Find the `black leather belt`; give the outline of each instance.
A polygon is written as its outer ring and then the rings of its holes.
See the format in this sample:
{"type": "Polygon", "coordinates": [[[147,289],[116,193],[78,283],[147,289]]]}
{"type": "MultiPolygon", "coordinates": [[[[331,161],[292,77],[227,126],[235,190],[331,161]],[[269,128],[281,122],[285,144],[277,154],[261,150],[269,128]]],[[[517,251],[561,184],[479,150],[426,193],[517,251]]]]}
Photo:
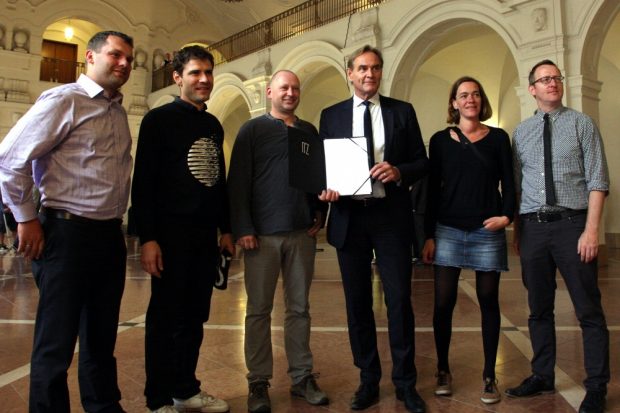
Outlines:
{"type": "Polygon", "coordinates": [[[539,211],[520,215],[521,219],[529,221],[534,221],[542,223],[555,222],[567,218],[579,215],[586,214],[588,210],[576,210],[568,209],[570,210],[556,211],[539,211]]]}
{"type": "Polygon", "coordinates": [[[121,223],[121,219],[115,219],[99,220],[88,218],[73,214],[65,210],[45,207],[43,207],[39,210],[41,214],[48,218],[65,220],[91,224],[112,224],[117,225],[121,223]]]}
{"type": "Polygon", "coordinates": [[[385,201],[385,198],[381,198],[367,197],[369,198],[357,199],[351,199],[354,205],[364,207],[368,207],[372,206],[377,205],[385,201]]]}

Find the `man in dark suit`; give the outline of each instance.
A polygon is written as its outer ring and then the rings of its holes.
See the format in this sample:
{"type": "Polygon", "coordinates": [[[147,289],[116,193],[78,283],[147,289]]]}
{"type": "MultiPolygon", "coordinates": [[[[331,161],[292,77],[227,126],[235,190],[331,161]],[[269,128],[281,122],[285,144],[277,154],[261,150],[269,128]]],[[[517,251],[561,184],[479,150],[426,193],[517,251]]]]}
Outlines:
{"type": "Polygon", "coordinates": [[[327,189],[318,197],[322,200],[332,202],[327,234],[328,242],[336,248],[345,291],[350,342],[355,364],[360,370],[361,384],[352,398],[351,409],[362,410],[378,402],[381,368],[377,347],[376,330],[373,311],[373,296],[371,263],[374,249],[388,309],[388,327],[393,366],[392,376],[398,399],[403,401],[410,412],[425,412],[425,405],[415,388],[417,376],[414,361],[414,317],[411,304],[411,232],[413,216],[409,187],[428,172],[428,161],[415,112],[411,104],[378,95],[382,74],[383,60],[380,51],[367,45],[350,56],[347,66],[347,75],[354,88],[354,97],[323,110],[320,122],[320,136],[324,139],[335,137],[370,136],[369,155],[371,159],[372,195],[343,197],[335,190],[327,189]]]}

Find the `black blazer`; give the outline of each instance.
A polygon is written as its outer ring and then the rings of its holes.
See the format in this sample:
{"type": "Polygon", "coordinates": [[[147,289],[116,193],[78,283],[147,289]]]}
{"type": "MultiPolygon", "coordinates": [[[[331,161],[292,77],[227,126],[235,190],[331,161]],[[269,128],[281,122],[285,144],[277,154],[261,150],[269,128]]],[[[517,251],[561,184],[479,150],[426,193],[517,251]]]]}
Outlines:
{"type": "MultiPolygon", "coordinates": [[[[397,225],[394,231],[402,231],[403,236],[410,236],[412,225],[412,208],[409,190],[412,185],[427,174],[429,169],[429,164],[414,108],[410,103],[386,97],[380,95],[380,103],[385,131],[385,147],[384,160],[398,168],[401,174],[401,185],[391,182],[386,185],[386,202],[397,225]]],[[[322,110],[321,114],[319,136],[324,139],[335,137],[352,137],[353,102],[352,98],[322,110]]],[[[332,203],[327,230],[328,242],[336,248],[341,248],[344,244],[346,237],[352,200],[348,197],[341,197],[339,201],[332,203]]]]}

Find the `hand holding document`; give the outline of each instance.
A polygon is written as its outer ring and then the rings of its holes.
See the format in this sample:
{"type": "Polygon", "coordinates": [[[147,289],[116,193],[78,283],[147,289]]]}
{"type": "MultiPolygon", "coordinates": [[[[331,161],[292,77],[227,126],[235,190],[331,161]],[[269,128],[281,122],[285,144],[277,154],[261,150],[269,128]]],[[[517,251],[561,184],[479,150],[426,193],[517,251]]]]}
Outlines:
{"type": "Polygon", "coordinates": [[[323,141],[318,137],[307,133],[299,129],[289,127],[289,184],[306,192],[319,194],[323,189],[328,188],[339,192],[340,196],[372,194],[372,189],[369,170],[369,161],[365,137],[354,137],[330,138],[323,141]]]}

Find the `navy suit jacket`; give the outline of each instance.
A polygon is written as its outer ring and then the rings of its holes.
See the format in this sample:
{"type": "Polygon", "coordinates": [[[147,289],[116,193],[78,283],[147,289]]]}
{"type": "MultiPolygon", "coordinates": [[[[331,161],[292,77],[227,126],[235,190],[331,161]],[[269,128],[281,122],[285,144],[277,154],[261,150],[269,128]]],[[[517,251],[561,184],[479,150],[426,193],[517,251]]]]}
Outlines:
{"type": "MultiPolygon", "coordinates": [[[[410,187],[429,172],[429,163],[414,108],[410,103],[386,97],[380,95],[380,103],[385,132],[385,145],[384,160],[399,169],[401,176],[401,185],[391,182],[386,185],[386,201],[396,224],[394,230],[406,237],[411,237],[413,215],[410,194],[410,187]]],[[[352,136],[353,110],[353,99],[351,98],[324,109],[321,114],[319,133],[322,139],[352,136]]],[[[348,227],[350,210],[353,200],[349,197],[341,197],[338,201],[332,203],[327,230],[327,238],[329,243],[337,248],[341,248],[345,243],[348,227]]]]}

